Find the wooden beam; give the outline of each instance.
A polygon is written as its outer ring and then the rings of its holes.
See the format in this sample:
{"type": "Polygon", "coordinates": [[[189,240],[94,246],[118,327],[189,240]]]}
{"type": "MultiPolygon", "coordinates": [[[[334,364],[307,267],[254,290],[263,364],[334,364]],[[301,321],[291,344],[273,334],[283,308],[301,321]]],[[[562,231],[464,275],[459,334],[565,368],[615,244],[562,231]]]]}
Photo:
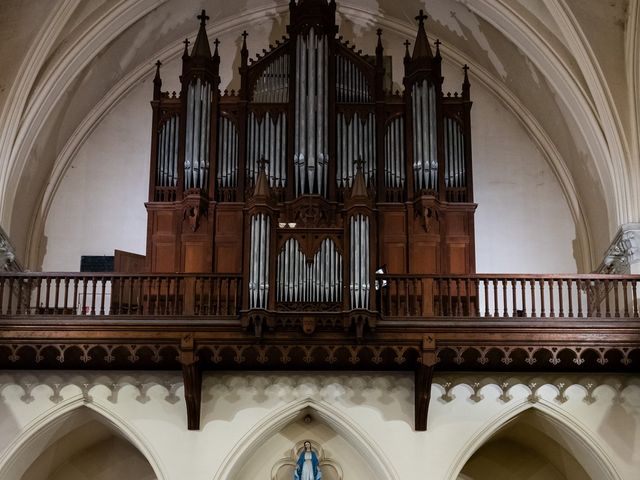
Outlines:
{"type": "Polygon", "coordinates": [[[193,337],[192,333],[184,336],[181,340],[180,362],[182,366],[184,389],[184,393],[187,410],[187,422],[189,430],[200,430],[201,395],[202,379],[202,371],[198,362],[198,357],[195,353],[193,337]]]}
{"type": "Polygon", "coordinates": [[[433,366],[427,366],[422,364],[418,364],[415,371],[415,431],[427,431],[427,426],[428,412],[430,400],[433,371],[433,366]]]}
{"type": "Polygon", "coordinates": [[[419,362],[416,366],[414,379],[415,383],[415,431],[427,431],[428,412],[430,400],[434,366],[436,362],[435,337],[432,335],[424,335],[422,343],[422,355],[419,362]]]}

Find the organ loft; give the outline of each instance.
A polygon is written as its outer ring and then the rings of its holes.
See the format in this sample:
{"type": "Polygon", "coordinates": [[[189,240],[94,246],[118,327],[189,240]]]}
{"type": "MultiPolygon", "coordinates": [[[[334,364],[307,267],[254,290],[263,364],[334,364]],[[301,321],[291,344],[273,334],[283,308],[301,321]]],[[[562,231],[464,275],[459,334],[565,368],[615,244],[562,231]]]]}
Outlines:
{"type": "MultiPolygon", "coordinates": [[[[178,96],[163,92],[159,61],[154,82],[147,249],[144,268],[149,272],[225,273],[243,276],[239,293],[242,312],[269,311],[345,312],[359,310],[373,312],[377,310],[376,273],[401,274],[475,274],[474,231],[470,111],[472,105],[466,65],[461,75],[461,93],[443,94],[439,41],[431,46],[425,30],[426,15],[419,11],[415,42],[405,42],[403,92],[392,92],[380,29],[374,55],[365,55],[338,35],[335,1],[307,0],[289,3],[290,22],[285,37],[251,60],[244,31],[239,72],[241,83],[239,92],[220,92],[218,39],[213,42],[213,53],[205,29],[208,18],[204,11],[198,16],[200,28],[193,45],[186,41],[182,58],[181,90],[178,96]]],[[[245,322],[250,325],[262,317],[249,314],[245,322]]]]}
{"type": "Polygon", "coordinates": [[[208,42],[204,10],[194,43],[185,41],[179,94],[163,92],[159,61],[153,83],[151,147],[146,255],[116,251],[114,272],[0,272],[0,367],[7,369],[182,371],[188,429],[199,429],[203,372],[279,370],[405,371],[414,374],[414,430],[426,431],[433,372],[628,372],[638,367],[640,284],[637,275],[476,274],[470,112],[472,104],[466,66],[459,72],[460,92],[444,93],[439,41],[429,42],[425,29],[426,16],[419,11],[415,40],[405,42],[402,92],[392,90],[391,59],[383,48],[383,32],[379,29],[367,56],[339,36],[335,0],[291,0],[287,35],[251,60],[244,32],[239,53],[239,92],[220,90],[220,59],[218,39],[208,42]]]}

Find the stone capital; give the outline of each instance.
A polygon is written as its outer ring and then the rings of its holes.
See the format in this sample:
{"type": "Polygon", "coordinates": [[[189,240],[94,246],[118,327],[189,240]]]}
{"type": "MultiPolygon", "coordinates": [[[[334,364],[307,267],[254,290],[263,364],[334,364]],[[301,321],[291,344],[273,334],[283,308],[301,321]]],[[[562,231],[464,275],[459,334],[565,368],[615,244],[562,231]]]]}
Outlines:
{"type": "Polygon", "coordinates": [[[20,266],[16,259],[15,251],[9,240],[8,236],[0,226],[0,271],[14,271],[21,270],[20,266]]]}
{"type": "Polygon", "coordinates": [[[607,250],[603,260],[598,270],[599,273],[624,274],[630,273],[632,265],[640,263],[640,223],[628,223],[621,226],[611,245],[607,250]]]}

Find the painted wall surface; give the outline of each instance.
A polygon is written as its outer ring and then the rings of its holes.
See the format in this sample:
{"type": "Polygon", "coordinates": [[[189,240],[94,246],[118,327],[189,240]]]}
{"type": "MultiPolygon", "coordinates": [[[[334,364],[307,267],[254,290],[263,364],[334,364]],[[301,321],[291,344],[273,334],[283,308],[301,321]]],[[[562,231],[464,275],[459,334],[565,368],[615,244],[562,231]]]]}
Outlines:
{"type": "Polygon", "coordinates": [[[201,431],[187,431],[181,377],[176,373],[93,374],[62,372],[54,374],[39,372],[23,375],[1,374],[2,394],[0,401],[0,478],[18,480],[34,461],[63,435],[86,423],[86,412],[125,439],[145,457],[159,480],[271,479],[273,469],[291,457],[291,449],[308,438],[333,462],[331,477],[341,468],[345,479],[409,480],[428,471],[428,479],[455,480],[468,459],[505,427],[534,411],[536,420],[526,424],[555,439],[594,480],[637,480],[640,466],[640,379],[636,376],[512,376],[460,375],[436,377],[433,388],[427,433],[413,431],[413,387],[411,374],[251,374],[207,374],[204,380],[201,431]]]}
{"type": "MultiPolygon", "coordinates": [[[[476,252],[478,272],[555,273],[572,273],[576,271],[574,244],[576,235],[574,222],[558,181],[541,153],[513,114],[480,83],[472,83],[472,109],[475,200],[479,205],[476,215],[476,252]]],[[[46,222],[43,271],[78,271],[81,255],[112,255],[114,249],[145,253],[146,213],[144,206],[148,193],[152,83],[150,78],[134,88],[113,107],[80,149],[62,181],[52,203],[46,222]]],[[[180,90],[177,81],[180,62],[175,60],[162,68],[163,90],[180,90]]],[[[394,82],[401,81],[402,38],[389,36],[388,43],[399,48],[388,52],[394,56],[394,82]]],[[[461,70],[445,63],[446,91],[459,90],[462,79],[461,70]]],[[[222,38],[221,66],[228,66],[234,58],[234,33],[222,38]]],[[[271,28],[255,31],[251,38],[252,45],[263,45],[271,28]]],[[[222,88],[234,83],[232,72],[228,67],[222,74],[222,88]]],[[[357,39],[364,44],[372,44],[373,38],[357,39]]]]}

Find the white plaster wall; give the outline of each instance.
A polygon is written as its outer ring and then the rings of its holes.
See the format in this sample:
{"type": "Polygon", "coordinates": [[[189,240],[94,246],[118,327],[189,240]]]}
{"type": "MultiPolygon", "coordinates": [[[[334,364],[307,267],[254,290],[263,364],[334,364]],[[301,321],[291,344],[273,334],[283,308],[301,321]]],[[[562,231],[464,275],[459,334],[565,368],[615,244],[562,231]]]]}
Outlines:
{"type": "MultiPolygon", "coordinates": [[[[574,253],[575,225],[558,181],[541,153],[513,114],[483,86],[472,79],[472,110],[475,201],[479,204],[476,216],[476,252],[478,272],[545,273],[572,273],[576,271],[574,253]]],[[[79,151],[63,179],[51,206],[46,223],[43,271],[78,271],[81,255],[112,255],[114,249],[145,253],[146,215],[144,207],[148,192],[152,84],[149,78],[128,92],[104,118],[79,151]]],[[[236,85],[230,67],[237,58],[236,32],[230,32],[221,38],[222,88],[236,85]]],[[[384,39],[392,47],[386,52],[394,56],[394,82],[402,81],[402,38],[389,34],[384,39]]],[[[175,59],[162,69],[163,90],[177,90],[180,61],[175,59]]],[[[460,69],[445,63],[445,91],[459,90],[462,78],[460,69]]],[[[271,19],[266,19],[263,28],[252,33],[249,47],[251,52],[269,41],[271,19]]],[[[372,33],[356,40],[363,45],[373,45],[372,33]]]]}
{"type": "MultiPolygon", "coordinates": [[[[470,456],[507,421],[528,408],[538,409],[550,419],[549,428],[594,480],[636,480],[640,471],[640,379],[636,376],[499,376],[475,375],[436,377],[433,388],[427,433],[413,431],[413,389],[412,374],[207,374],[204,380],[201,431],[186,431],[186,412],[178,373],[141,374],[38,373],[0,374],[1,391],[0,408],[0,479],[18,479],[46,445],[53,419],[83,405],[101,415],[145,455],[160,480],[222,480],[243,478],[241,468],[252,468],[253,454],[269,468],[303,437],[327,446],[332,456],[347,464],[349,451],[340,452],[338,446],[345,440],[361,456],[352,465],[367,464],[379,479],[404,480],[425,474],[426,464],[430,480],[454,480],[470,456]],[[300,416],[310,412],[319,426],[300,424],[300,416]],[[266,444],[275,438],[273,452],[266,444]]],[[[367,478],[356,474],[352,478],[367,478]]]]}
{"type": "Polygon", "coordinates": [[[576,233],[575,224],[559,183],[545,159],[514,115],[485,89],[472,85],[473,106],[471,111],[473,162],[474,199],[478,206],[475,217],[476,237],[476,266],[478,272],[491,273],[573,273],[577,271],[574,248],[576,233]]]}
{"type": "Polygon", "coordinates": [[[136,88],[106,116],[79,151],[65,176],[54,200],[45,227],[43,271],[80,271],[80,255],[113,255],[114,248],[144,254],[146,247],[146,213],[144,202],[148,200],[151,110],[149,103],[149,81],[136,88]]]}

